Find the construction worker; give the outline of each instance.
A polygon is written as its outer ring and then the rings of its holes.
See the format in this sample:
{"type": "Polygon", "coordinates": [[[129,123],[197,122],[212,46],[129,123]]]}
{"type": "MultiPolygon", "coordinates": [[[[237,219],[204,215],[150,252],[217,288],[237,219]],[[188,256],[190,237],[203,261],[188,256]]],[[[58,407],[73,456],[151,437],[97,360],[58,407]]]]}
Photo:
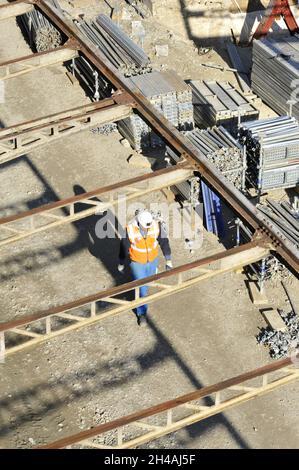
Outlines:
{"type": "MultiPolygon", "coordinates": [[[[127,226],[125,236],[122,238],[120,247],[118,271],[122,273],[124,270],[124,264],[127,257],[129,257],[131,270],[134,280],[142,279],[157,273],[159,260],[158,257],[158,243],[166,260],[166,271],[172,268],[170,244],[166,232],[165,227],[158,221],[154,219],[150,211],[146,210],[141,210],[127,226]]],[[[146,316],[148,309],[147,304],[138,307],[134,311],[137,317],[137,321],[138,325],[146,323],[146,316]]],[[[146,296],[148,292],[148,286],[142,286],[140,289],[140,297],[146,296]]]]}

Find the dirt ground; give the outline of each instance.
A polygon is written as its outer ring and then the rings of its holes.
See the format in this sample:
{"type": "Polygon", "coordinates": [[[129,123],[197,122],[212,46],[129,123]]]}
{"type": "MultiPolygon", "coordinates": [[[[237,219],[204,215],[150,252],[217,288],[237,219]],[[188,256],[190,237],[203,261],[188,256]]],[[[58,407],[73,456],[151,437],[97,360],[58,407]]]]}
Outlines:
{"type": "MultiPolygon", "coordinates": [[[[149,327],[138,328],[133,313],[129,312],[87,328],[65,335],[11,356],[0,367],[0,448],[27,448],[52,441],[194,390],[242,373],[270,362],[268,350],[257,344],[255,337],[264,323],[259,310],[250,302],[243,274],[230,273],[201,283],[194,288],[151,305],[149,327]]],[[[123,282],[129,279],[129,272],[123,278],[117,272],[118,240],[98,240],[89,238],[97,219],[93,218],[41,234],[1,249],[0,267],[1,291],[0,301],[1,323],[76,299],[123,282]]],[[[119,133],[101,136],[85,131],[46,146],[1,167],[0,178],[1,216],[15,213],[58,199],[73,195],[75,184],[88,190],[150,171],[130,166],[126,161],[133,149],[122,147],[119,133]]],[[[298,398],[299,384],[294,383],[241,406],[143,446],[149,448],[298,448],[299,436],[298,398]]],[[[5,85],[5,103],[0,105],[0,119],[4,127],[83,104],[89,101],[80,87],[69,82],[62,65],[44,69],[7,81],[5,85]]],[[[168,39],[171,44],[169,58],[155,58],[156,67],[167,64],[184,78],[228,80],[236,84],[234,75],[201,67],[198,60],[225,63],[225,58],[213,49],[200,58],[196,47],[148,18],[145,23],[151,34],[145,48],[153,57],[152,43],[168,39]]],[[[31,53],[13,19],[0,22],[0,61],[31,53]]],[[[173,263],[177,266],[224,249],[214,236],[205,233],[203,246],[192,254],[185,248],[184,240],[171,240],[173,263]]],[[[267,285],[267,293],[271,306],[289,308],[281,286],[267,285]]],[[[145,203],[166,201],[164,196],[159,192],[141,199],[145,203]]],[[[298,281],[293,280],[290,289],[299,303],[298,281]]],[[[263,116],[272,112],[264,107],[263,116]]]]}

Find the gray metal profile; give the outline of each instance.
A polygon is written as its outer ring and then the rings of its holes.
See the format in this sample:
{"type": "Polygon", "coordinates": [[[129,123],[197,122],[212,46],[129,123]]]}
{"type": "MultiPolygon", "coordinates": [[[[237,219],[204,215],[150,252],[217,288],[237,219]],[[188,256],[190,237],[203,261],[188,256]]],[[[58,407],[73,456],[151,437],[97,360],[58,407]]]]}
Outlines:
{"type": "Polygon", "coordinates": [[[192,89],[194,112],[194,117],[196,125],[201,128],[206,128],[216,125],[218,126],[223,125],[231,134],[236,134],[239,121],[257,120],[259,117],[259,110],[249,101],[245,95],[232,86],[229,82],[207,81],[201,81],[195,80],[189,82],[192,89]]]}
{"type": "Polygon", "coordinates": [[[253,41],[253,63],[251,79],[253,91],[267,104],[279,114],[283,115],[289,112],[290,105],[289,101],[293,101],[292,108],[292,114],[299,120],[299,105],[298,101],[299,95],[299,40],[297,35],[291,36],[288,34],[279,36],[269,35],[265,39],[253,41]]]}
{"type": "Polygon", "coordinates": [[[249,187],[256,188],[259,192],[270,189],[296,187],[299,183],[299,125],[295,118],[287,116],[282,116],[277,118],[270,118],[262,120],[243,123],[239,130],[239,141],[246,146],[247,154],[247,171],[246,178],[249,187]]]}

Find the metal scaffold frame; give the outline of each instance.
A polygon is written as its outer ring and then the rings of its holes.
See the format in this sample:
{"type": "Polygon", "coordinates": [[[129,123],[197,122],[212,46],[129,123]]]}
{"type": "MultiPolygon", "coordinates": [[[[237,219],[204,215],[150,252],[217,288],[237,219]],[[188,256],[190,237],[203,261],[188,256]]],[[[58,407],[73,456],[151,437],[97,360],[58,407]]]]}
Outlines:
{"type": "Polygon", "coordinates": [[[171,125],[155,107],[141,93],[137,91],[113,65],[109,63],[103,54],[77,29],[75,25],[53,6],[43,0],[36,0],[32,3],[43,12],[48,19],[73,42],[75,48],[92,63],[117,90],[126,92],[132,99],[136,109],[141,116],[165,141],[171,147],[180,155],[187,159],[201,175],[204,180],[234,209],[238,216],[266,238],[274,245],[277,253],[289,267],[291,267],[297,276],[299,272],[299,255],[292,245],[254,206],[210,163],[198,151],[175,127],[171,125]]]}
{"type": "Polygon", "coordinates": [[[7,245],[49,229],[56,228],[63,225],[75,222],[96,214],[101,214],[109,210],[115,209],[119,204],[140,198],[145,195],[180,183],[187,180],[193,176],[193,170],[188,163],[184,162],[169,168],[160,170],[104,187],[100,188],[63,200],[51,203],[16,215],[10,216],[0,219],[0,248],[7,245]],[[76,204],[85,204],[87,208],[76,212],[76,204]],[[97,199],[101,196],[101,200],[97,199]]]}
{"type": "Polygon", "coordinates": [[[127,283],[52,309],[5,323],[0,323],[0,356],[4,357],[63,334],[97,323],[107,318],[126,312],[143,304],[145,300],[139,297],[139,288],[145,284],[156,290],[146,297],[146,302],[151,303],[166,297],[180,292],[214,276],[236,270],[261,259],[267,255],[271,247],[261,246],[261,242],[253,241],[240,247],[231,249],[189,264],[184,265],[141,280],[127,283]],[[118,297],[131,291],[135,292],[132,300],[118,297]],[[23,342],[16,344],[16,334],[23,342]],[[54,325],[54,318],[61,320],[54,325]],[[106,309],[111,303],[113,307],[106,309]],[[165,280],[173,283],[165,283],[165,280]]]}
{"type": "Polygon", "coordinates": [[[134,448],[191,425],[197,423],[217,414],[221,413],[250,400],[264,395],[280,387],[299,379],[299,369],[295,367],[290,358],[287,358],[259,368],[216,384],[202,388],[171,400],[117,419],[40,447],[45,449],[71,448],[75,446],[97,449],[123,449],[134,448]],[[109,445],[94,440],[100,438],[104,439],[109,432],[109,440],[115,441],[109,445]],[[148,422],[148,418],[155,418],[155,424],[148,422]]]}

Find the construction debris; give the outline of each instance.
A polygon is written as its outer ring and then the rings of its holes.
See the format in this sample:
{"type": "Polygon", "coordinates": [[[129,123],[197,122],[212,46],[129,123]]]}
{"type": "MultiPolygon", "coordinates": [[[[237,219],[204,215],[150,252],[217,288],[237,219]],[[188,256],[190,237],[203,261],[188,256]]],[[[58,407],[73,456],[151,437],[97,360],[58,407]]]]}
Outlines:
{"type": "MultiPolygon", "coordinates": [[[[30,12],[20,16],[19,18],[25,34],[29,41],[30,46],[38,52],[48,51],[60,46],[63,42],[63,34],[39,11],[34,9],[30,12]]],[[[57,0],[51,0],[51,3],[60,11],[60,7],[57,0]]]]}
{"type": "Polygon", "coordinates": [[[117,131],[117,124],[115,123],[108,123],[100,126],[96,127],[92,129],[91,130],[92,133],[102,135],[108,135],[112,133],[117,131]]]}
{"type": "Polygon", "coordinates": [[[293,101],[292,112],[293,116],[299,119],[298,89],[299,77],[299,44],[298,35],[292,36],[288,35],[276,37],[267,35],[267,38],[260,40],[254,40],[253,45],[253,51],[252,86],[254,92],[267,104],[279,114],[283,115],[288,113],[290,106],[289,100],[293,101]]]}
{"type": "Polygon", "coordinates": [[[259,344],[263,344],[269,347],[270,352],[270,356],[275,359],[285,357],[290,354],[290,352],[294,351],[299,348],[299,318],[293,311],[286,313],[283,311],[279,311],[280,314],[287,328],[286,331],[274,330],[270,327],[262,328],[260,332],[257,336],[257,340],[259,344]]]}
{"type": "Polygon", "coordinates": [[[247,156],[247,168],[246,179],[248,187],[256,188],[259,193],[262,191],[277,188],[287,188],[294,187],[298,184],[299,178],[299,162],[298,158],[299,146],[299,127],[296,119],[288,116],[264,119],[262,120],[243,123],[239,130],[239,140],[241,144],[246,146],[247,156]]]}
{"type": "Polygon", "coordinates": [[[259,116],[259,112],[239,90],[235,89],[229,82],[207,81],[189,81],[193,95],[194,117],[197,127],[204,128],[216,125],[223,125],[233,136],[237,134],[238,123],[250,120],[257,120],[259,116]]]}

